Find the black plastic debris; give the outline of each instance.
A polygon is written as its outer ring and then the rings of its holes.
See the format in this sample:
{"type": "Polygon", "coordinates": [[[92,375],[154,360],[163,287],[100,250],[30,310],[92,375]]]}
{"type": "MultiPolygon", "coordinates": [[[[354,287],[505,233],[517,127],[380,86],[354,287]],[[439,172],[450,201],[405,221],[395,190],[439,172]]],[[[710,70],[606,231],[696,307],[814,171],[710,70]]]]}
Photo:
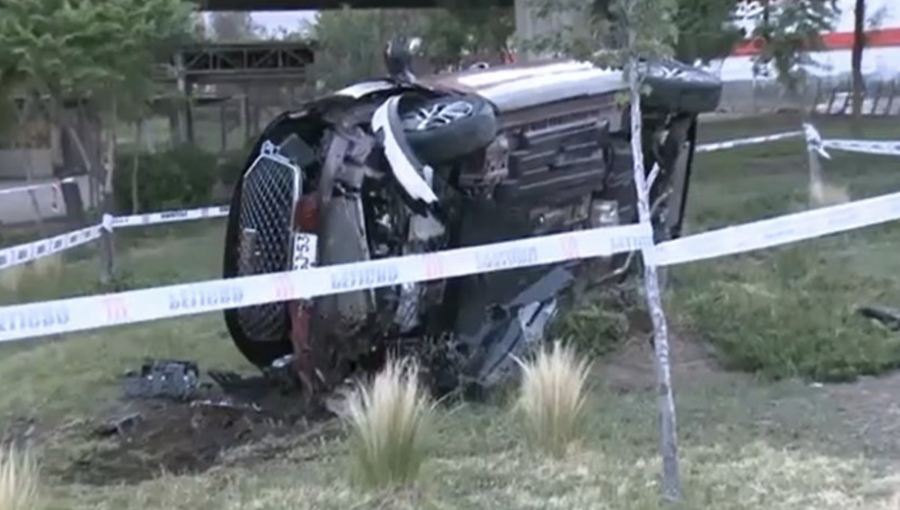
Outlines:
{"type": "Polygon", "coordinates": [[[179,400],[188,400],[196,397],[200,389],[200,375],[198,366],[195,362],[172,360],[148,360],[142,366],[139,373],[127,374],[125,384],[125,396],[132,398],[167,398],[179,400]]]}
{"type": "Polygon", "coordinates": [[[140,413],[131,413],[126,415],[114,418],[99,425],[95,430],[96,435],[103,437],[106,437],[114,435],[122,435],[133,429],[143,418],[140,413]]]}
{"type": "Polygon", "coordinates": [[[880,322],[883,325],[893,331],[900,331],[900,310],[892,308],[876,306],[862,306],[857,309],[858,313],[864,317],[880,322]]]}

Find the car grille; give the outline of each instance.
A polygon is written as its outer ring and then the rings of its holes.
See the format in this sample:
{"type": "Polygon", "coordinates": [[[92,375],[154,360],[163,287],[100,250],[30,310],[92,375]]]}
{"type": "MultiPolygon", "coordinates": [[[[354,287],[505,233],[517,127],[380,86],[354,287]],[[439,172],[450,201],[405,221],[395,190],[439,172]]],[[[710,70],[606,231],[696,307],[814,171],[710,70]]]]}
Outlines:
{"type": "MultiPolygon", "coordinates": [[[[285,271],[291,269],[293,215],[300,179],[300,170],[280,157],[263,154],[257,159],[244,177],[242,189],[239,220],[240,238],[238,272],[240,277],[285,271]]],[[[240,308],[238,315],[242,327],[251,341],[281,341],[289,327],[289,317],[284,303],[273,303],[240,308]]]]}

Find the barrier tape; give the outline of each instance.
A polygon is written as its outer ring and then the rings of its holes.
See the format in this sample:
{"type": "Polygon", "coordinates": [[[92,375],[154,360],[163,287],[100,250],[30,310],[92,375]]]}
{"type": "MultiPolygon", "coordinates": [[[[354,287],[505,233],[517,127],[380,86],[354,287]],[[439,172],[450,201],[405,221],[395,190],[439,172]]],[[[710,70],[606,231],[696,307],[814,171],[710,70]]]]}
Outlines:
{"type": "Polygon", "coordinates": [[[900,192],[876,197],[772,218],[706,232],[662,243],[656,246],[658,265],[673,265],[752,251],[861,228],[900,219],[900,192]]]}
{"type": "Polygon", "coordinates": [[[826,149],[833,149],[842,151],[877,155],[900,156],[900,141],[866,141],[852,140],[831,139],[822,141],[822,147],[826,149]]]}
{"type": "Polygon", "coordinates": [[[103,221],[100,225],[85,228],[44,239],[6,248],[0,248],[0,270],[34,261],[40,258],[67,250],[90,242],[100,238],[102,230],[110,231],[115,228],[123,228],[188,221],[228,216],[229,206],[216,206],[186,210],[176,210],[119,217],[104,216],[103,221]]]}
{"type": "Polygon", "coordinates": [[[410,256],[347,264],[327,266],[298,271],[202,282],[4,307],[0,308],[0,342],[211,312],[232,308],[320,296],[324,295],[519,268],[538,266],[570,260],[629,252],[652,246],[652,229],[645,225],[627,225],[574,232],[410,256]]]}
{"type": "Polygon", "coordinates": [[[721,142],[709,143],[700,145],[695,148],[695,153],[702,153],[730,149],[742,146],[752,145],[793,138],[804,136],[804,131],[799,130],[787,132],[739,139],[721,142]]]}
{"type": "Polygon", "coordinates": [[[110,294],[4,307],[0,308],[0,342],[128,324],[296,299],[306,299],[324,295],[555,263],[571,260],[603,256],[643,249],[652,254],[657,265],[672,265],[703,260],[796,242],[900,219],[900,192],[888,195],[724,228],[652,246],[652,232],[645,224],[595,229],[404,257],[321,267],[306,270],[176,285],[110,294]]]}
{"type": "Polygon", "coordinates": [[[41,183],[24,186],[0,189],[0,195],[28,192],[34,191],[48,187],[56,188],[63,183],[75,182],[75,178],[70,177],[62,179],[58,182],[51,182],[41,183]]]}
{"type": "Polygon", "coordinates": [[[0,270],[33,261],[43,257],[64,251],[93,241],[99,238],[101,234],[101,226],[97,225],[58,235],[50,238],[1,249],[0,250],[0,270]]]}
{"type": "MultiPolygon", "coordinates": [[[[0,342],[135,323],[338,293],[534,266],[643,250],[659,265],[671,265],[703,260],[796,242],[900,219],[900,192],[882,196],[724,228],[663,243],[654,247],[650,226],[632,225],[596,229],[417,255],[224,280],[217,280],[5,307],[0,308],[0,342]]],[[[103,226],[96,226],[53,238],[0,251],[0,255],[18,250],[14,259],[0,259],[0,268],[43,253],[60,251],[98,238],[103,226]]],[[[138,215],[122,218],[107,217],[104,222],[108,228],[180,221],[227,214],[226,207],[138,215]]],[[[821,151],[828,141],[822,142],[814,128],[803,131],[714,144],[722,148],[758,143],[806,134],[810,150],[821,151]]],[[[863,142],[853,141],[858,149],[863,142]]]]}
{"type": "Polygon", "coordinates": [[[173,210],[160,212],[126,216],[114,217],[112,220],[112,227],[115,228],[123,227],[123,228],[197,220],[202,219],[223,217],[228,215],[229,206],[216,206],[195,209],[183,210],[173,210]]]}

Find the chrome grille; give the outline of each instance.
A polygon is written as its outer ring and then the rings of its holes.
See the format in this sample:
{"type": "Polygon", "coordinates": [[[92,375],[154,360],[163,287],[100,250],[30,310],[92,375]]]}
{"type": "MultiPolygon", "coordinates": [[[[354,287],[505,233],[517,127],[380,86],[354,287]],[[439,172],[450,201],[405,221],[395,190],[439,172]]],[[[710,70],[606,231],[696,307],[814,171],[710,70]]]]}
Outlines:
{"type": "MultiPolygon", "coordinates": [[[[244,178],[242,189],[239,222],[240,239],[238,272],[241,277],[291,270],[293,245],[293,213],[300,191],[300,169],[276,155],[263,154],[257,158],[244,178]]],[[[286,303],[271,303],[241,308],[238,315],[242,328],[253,342],[281,341],[290,327],[286,303]]]]}

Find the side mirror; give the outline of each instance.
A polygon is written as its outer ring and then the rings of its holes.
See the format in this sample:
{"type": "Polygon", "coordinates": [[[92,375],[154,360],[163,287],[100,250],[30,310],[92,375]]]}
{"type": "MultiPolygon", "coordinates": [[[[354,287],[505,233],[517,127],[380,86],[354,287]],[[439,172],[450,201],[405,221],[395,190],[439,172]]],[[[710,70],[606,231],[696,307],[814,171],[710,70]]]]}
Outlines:
{"type": "Polygon", "coordinates": [[[386,70],[391,78],[403,82],[411,82],[415,81],[415,77],[412,72],[412,63],[413,57],[421,50],[421,39],[417,37],[411,38],[399,37],[392,40],[387,44],[384,54],[386,70]]]}

